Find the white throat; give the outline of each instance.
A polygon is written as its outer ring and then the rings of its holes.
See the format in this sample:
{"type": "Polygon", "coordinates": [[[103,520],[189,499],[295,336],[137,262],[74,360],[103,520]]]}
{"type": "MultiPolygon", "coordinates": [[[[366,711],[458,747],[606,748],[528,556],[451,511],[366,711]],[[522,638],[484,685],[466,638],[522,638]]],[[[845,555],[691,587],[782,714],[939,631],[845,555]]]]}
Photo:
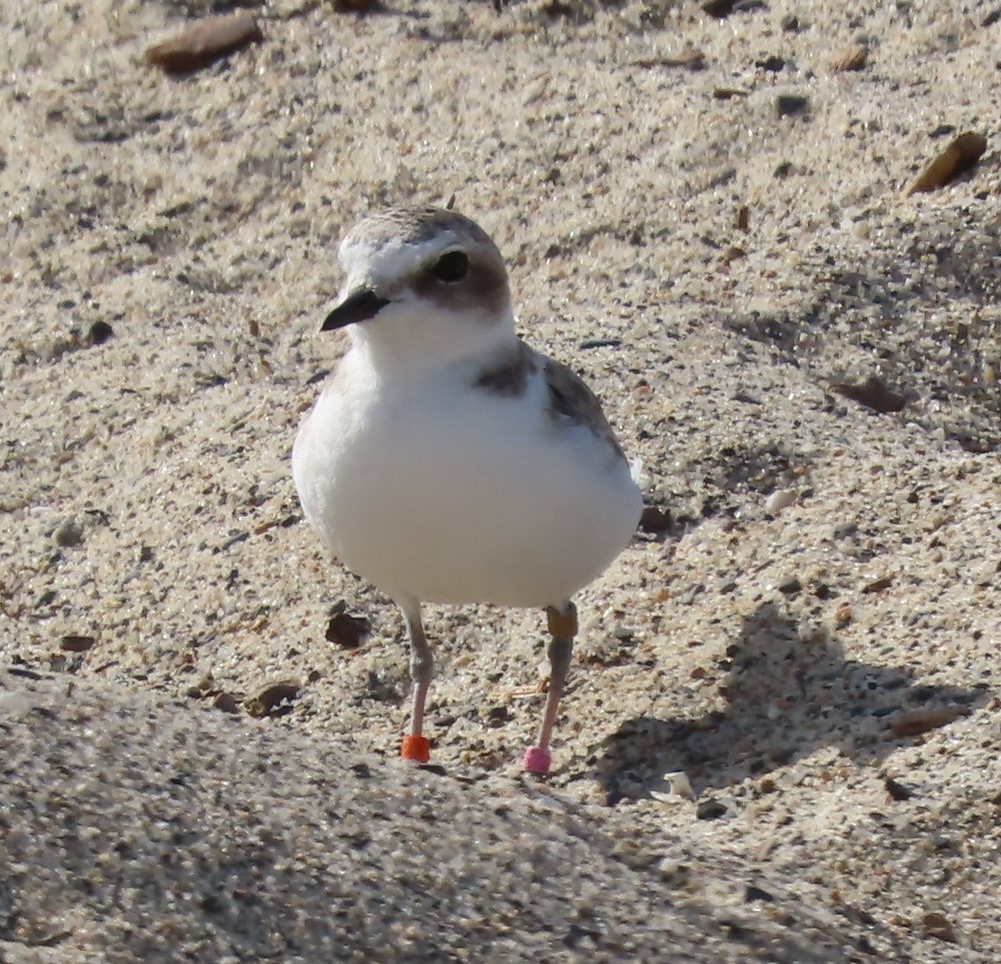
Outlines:
{"type": "Polygon", "coordinates": [[[513,315],[508,311],[506,317],[493,318],[449,311],[424,302],[407,302],[390,305],[370,321],[350,326],[349,332],[353,351],[363,356],[378,375],[395,379],[424,376],[464,359],[474,360],[488,357],[516,342],[513,315]]]}

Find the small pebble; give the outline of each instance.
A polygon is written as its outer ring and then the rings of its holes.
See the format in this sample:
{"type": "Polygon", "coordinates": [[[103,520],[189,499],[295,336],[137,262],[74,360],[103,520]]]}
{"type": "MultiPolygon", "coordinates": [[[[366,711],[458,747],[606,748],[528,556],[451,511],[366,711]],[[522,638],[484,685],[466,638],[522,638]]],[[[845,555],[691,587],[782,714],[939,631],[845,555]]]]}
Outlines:
{"type": "Polygon", "coordinates": [[[53,538],[58,545],[65,548],[79,545],[83,541],[84,531],[83,527],[71,517],[64,520],[53,532],[53,538]]]}
{"type": "Polygon", "coordinates": [[[225,692],[220,692],[213,698],[213,706],[217,709],[229,714],[235,714],[239,712],[239,706],[238,702],[233,695],[225,692]]]}
{"type": "Polygon", "coordinates": [[[831,389],[838,394],[857,402],[864,406],[882,414],[899,412],[906,406],[906,399],[904,395],[890,390],[884,382],[877,376],[871,376],[862,383],[850,383],[836,382],[831,384],[831,389]]]}
{"type": "Polygon", "coordinates": [[[642,512],[638,527],[640,531],[655,535],[660,535],[669,531],[671,526],[671,517],[669,512],[657,506],[645,506],[642,512]]]}
{"type": "Polygon", "coordinates": [[[764,504],[765,511],[769,514],[774,515],[795,503],[798,497],[796,490],[786,489],[777,489],[766,498],[764,504]]]}
{"type": "Polygon", "coordinates": [[[284,715],[291,711],[291,702],[298,696],[300,689],[299,684],[289,681],[282,681],[267,685],[260,690],[252,697],[246,700],[245,705],[248,714],[257,718],[268,716],[279,716],[284,715]]]}
{"type": "Polygon", "coordinates": [[[181,74],[190,73],[210,65],[217,60],[251,43],[262,41],[263,36],[254,17],[245,11],[209,17],[195,23],[168,40],[148,49],[146,53],[147,62],[159,67],[167,74],[181,74]]]}
{"type": "Polygon", "coordinates": [[[377,6],[377,0],[333,0],[332,5],[336,12],[343,13],[365,14],[377,6]]]}
{"type": "Polygon", "coordinates": [[[725,815],[727,811],[725,806],[717,800],[710,798],[697,803],[696,816],[698,820],[712,820],[717,819],[725,815]]]}
{"type": "Polygon", "coordinates": [[[947,707],[938,709],[920,710],[902,713],[894,719],[891,725],[891,731],[895,737],[915,736],[949,724],[959,718],[968,715],[969,710],[965,707],[947,707]]]}
{"type": "Polygon", "coordinates": [[[84,635],[69,634],[62,637],[60,641],[60,649],[66,652],[73,652],[78,653],[87,651],[95,645],[96,641],[95,637],[84,635]]]}
{"type": "Polygon", "coordinates": [[[864,47],[856,46],[848,49],[841,54],[832,61],[830,67],[833,72],[849,72],[862,70],[866,65],[868,57],[867,51],[864,47]]]}
{"type": "Polygon", "coordinates": [[[934,937],[947,942],[954,943],[958,942],[954,927],[950,921],[943,914],[936,912],[930,912],[925,914],[922,920],[922,930],[925,936],[934,937]]]}
{"type": "Polygon", "coordinates": [[[745,890],[745,902],[774,902],[775,898],[771,893],[753,884],[748,884],[745,890]]]}
{"type": "Polygon", "coordinates": [[[893,801],[900,802],[910,799],[915,794],[913,790],[889,776],[884,777],[884,786],[893,801]]]}
{"type": "Polygon", "coordinates": [[[967,132],[956,137],[944,151],[935,157],[912,183],[905,193],[909,195],[931,191],[949,184],[958,176],[974,167],[986,150],[987,140],[982,134],[967,132]]]}
{"type": "Polygon", "coordinates": [[[733,12],[734,6],[734,0],[705,0],[702,5],[702,9],[711,16],[722,19],[728,16],[733,12]]]}
{"type": "Polygon", "coordinates": [[[893,585],[894,578],[891,574],[877,579],[863,586],[860,592],[863,594],[874,594],[882,592],[889,588],[893,585]]]}
{"type": "Polygon", "coordinates": [[[88,330],[87,337],[87,343],[91,346],[96,346],[104,344],[112,338],[114,334],[112,326],[106,322],[100,320],[93,323],[88,330]]]}
{"type": "Polygon", "coordinates": [[[795,94],[783,94],[776,97],[776,110],[779,117],[799,115],[806,113],[810,102],[806,96],[795,94]]]}
{"type": "Polygon", "coordinates": [[[759,69],[769,72],[779,72],[783,70],[786,65],[786,61],[782,56],[772,55],[755,62],[755,66],[759,69]]]}

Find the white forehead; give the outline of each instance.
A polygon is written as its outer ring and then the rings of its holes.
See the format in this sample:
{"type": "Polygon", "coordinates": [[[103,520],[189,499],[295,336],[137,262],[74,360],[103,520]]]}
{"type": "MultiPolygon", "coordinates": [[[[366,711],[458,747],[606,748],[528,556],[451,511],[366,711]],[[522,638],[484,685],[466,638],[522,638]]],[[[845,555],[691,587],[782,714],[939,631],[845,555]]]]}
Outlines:
{"type": "Polygon", "coordinates": [[[499,252],[487,234],[474,222],[456,212],[437,209],[394,209],[361,221],[345,237],[339,246],[339,260],[351,283],[365,282],[372,283],[396,281],[414,274],[448,250],[460,248],[469,252],[477,248],[498,264],[502,264],[499,252]]]}
{"type": "Polygon", "coordinates": [[[339,260],[349,279],[354,281],[387,282],[399,280],[416,274],[442,253],[450,248],[463,246],[462,239],[449,232],[418,242],[408,241],[404,238],[389,238],[376,242],[369,240],[353,240],[350,235],[343,240],[339,249],[339,260]]]}

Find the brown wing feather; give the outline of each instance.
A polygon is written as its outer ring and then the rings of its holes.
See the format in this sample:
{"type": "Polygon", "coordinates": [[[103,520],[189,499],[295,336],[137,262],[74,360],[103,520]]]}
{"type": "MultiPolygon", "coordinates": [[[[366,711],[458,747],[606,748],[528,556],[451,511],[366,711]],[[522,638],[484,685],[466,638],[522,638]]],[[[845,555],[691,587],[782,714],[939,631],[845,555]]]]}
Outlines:
{"type": "Polygon", "coordinates": [[[554,418],[565,419],[586,427],[612,447],[620,458],[626,457],[602,409],[600,402],[579,376],[567,367],[546,357],[543,361],[543,373],[550,396],[551,412],[554,418]]]}

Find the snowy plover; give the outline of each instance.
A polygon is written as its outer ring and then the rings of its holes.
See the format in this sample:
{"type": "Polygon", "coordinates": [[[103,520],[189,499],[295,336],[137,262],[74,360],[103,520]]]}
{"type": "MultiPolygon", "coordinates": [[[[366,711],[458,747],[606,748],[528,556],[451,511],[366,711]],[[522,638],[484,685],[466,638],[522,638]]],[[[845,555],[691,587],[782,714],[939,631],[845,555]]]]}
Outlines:
{"type": "Polygon", "coordinates": [[[526,752],[523,766],[532,773],[548,772],[549,746],[577,629],[572,595],[603,572],[628,542],[640,517],[641,496],[622,451],[594,395],[571,370],[526,346],[516,337],[506,270],[497,247],[477,224],[451,210],[392,210],[360,222],[342,241],[338,256],[347,276],[338,302],[321,327],[325,331],[348,327],[352,345],[298,432],[292,455],[293,476],[306,518],[338,560],[388,594],[401,608],[409,630],[414,691],[410,735],[403,740],[402,756],[424,763],[430,757],[422,720],[434,663],[421,620],[421,602],[545,608],[549,617],[551,678],[537,745],[526,752]]]}

